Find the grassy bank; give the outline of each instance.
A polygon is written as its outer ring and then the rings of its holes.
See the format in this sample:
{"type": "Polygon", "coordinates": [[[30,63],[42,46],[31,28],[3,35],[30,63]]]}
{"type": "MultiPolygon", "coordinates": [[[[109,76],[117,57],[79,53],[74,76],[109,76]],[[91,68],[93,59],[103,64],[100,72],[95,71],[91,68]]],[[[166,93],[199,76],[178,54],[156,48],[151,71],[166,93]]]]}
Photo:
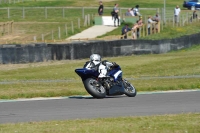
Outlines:
{"type": "Polygon", "coordinates": [[[52,133],[86,133],[86,132],[93,133],[104,133],[102,132],[111,133],[143,133],[145,132],[152,133],[199,133],[200,131],[200,125],[199,127],[200,119],[200,113],[195,113],[197,114],[190,114],[168,115],[153,116],[145,117],[130,117],[108,118],[104,118],[85,120],[75,120],[61,121],[39,122],[22,123],[16,124],[1,124],[0,127],[0,132],[3,133],[10,133],[14,132],[27,133],[31,133],[35,132],[40,133],[47,133],[45,132],[52,133]]]}
{"type": "MultiPolygon", "coordinates": [[[[74,29],[74,33],[72,33],[71,28],[71,23],[73,20],[75,28],[79,26],[76,25],[78,18],[83,19],[82,14],[82,7],[86,7],[83,14],[87,15],[88,14],[93,15],[97,14],[97,10],[99,5],[98,1],[90,0],[76,1],[78,0],[65,0],[67,1],[61,0],[39,0],[35,1],[30,1],[18,2],[5,5],[3,1],[0,5],[0,9],[6,7],[5,9],[1,9],[0,12],[1,17],[0,20],[1,22],[5,22],[14,20],[14,22],[46,22],[45,28],[42,30],[38,30],[38,25],[37,23],[29,25],[25,24],[19,24],[15,25],[15,31],[13,35],[6,36],[2,32],[2,37],[0,41],[4,45],[7,41],[10,43],[17,43],[21,42],[26,43],[25,41],[33,41],[33,37],[37,35],[37,40],[42,40],[42,34],[45,36],[43,40],[52,40],[52,36],[51,32],[54,31],[54,39],[58,39],[58,27],[62,28],[61,29],[61,39],[65,39],[71,35],[73,35],[87,28],[87,26],[83,26],[82,22],[80,29],[76,28],[74,29]],[[68,32],[66,36],[66,34],[64,25],[59,23],[56,27],[47,22],[60,22],[68,25],[68,32]],[[74,9],[69,8],[65,9],[61,8],[57,9],[50,8],[46,9],[42,7],[81,7],[78,9],[74,8],[74,9]],[[7,7],[10,7],[9,13],[8,12],[7,7]],[[86,8],[88,7],[95,7],[92,9],[86,8]],[[11,9],[16,7],[19,9],[11,9]],[[32,9],[28,8],[32,6],[32,9]],[[10,15],[8,19],[8,14],[10,15]],[[43,8],[36,8],[41,7],[43,8]]],[[[159,8],[163,8],[163,2],[155,0],[149,2],[142,0],[138,3],[139,2],[121,0],[117,1],[104,0],[103,3],[105,8],[104,15],[110,16],[111,9],[105,9],[108,7],[112,8],[115,3],[119,3],[119,7],[125,7],[129,8],[133,7],[137,4],[139,4],[141,8],[159,8]]],[[[173,13],[173,8],[177,5],[181,5],[183,1],[174,1],[170,0],[166,2],[166,6],[169,11],[173,13]]],[[[148,16],[149,15],[155,15],[156,11],[148,10],[140,10],[141,14],[148,16]]],[[[172,32],[165,32],[164,30],[165,34],[164,35],[160,34],[159,38],[172,37],[170,36],[174,37],[172,32]]],[[[106,36],[114,34],[115,35],[119,35],[121,32],[121,27],[115,31],[105,35],[106,36]]],[[[194,30],[186,30],[190,34],[194,33],[193,31],[198,28],[191,28],[194,30]]],[[[158,38],[156,35],[149,38],[158,38]]],[[[125,8],[122,13],[126,12],[125,8]]],[[[40,28],[43,25],[39,25],[40,28]]],[[[173,31],[168,29],[167,27],[168,31],[173,31]]],[[[84,20],[80,20],[83,22],[84,20]]]]}
{"type": "MultiPolygon", "coordinates": [[[[193,77],[196,75],[200,75],[200,56],[199,54],[200,50],[200,46],[198,45],[191,48],[169,53],[159,55],[155,54],[135,56],[135,55],[130,56],[126,56],[107,58],[103,58],[111,61],[116,62],[120,65],[123,71],[124,78],[129,78],[129,81],[136,87],[138,91],[147,91],[166,90],[189,89],[193,89],[200,88],[200,78],[193,77]],[[168,78],[162,78],[160,77],[171,76],[168,78]],[[173,76],[182,76],[177,78],[173,76]]],[[[39,63],[21,64],[16,64],[0,65],[0,99],[22,98],[39,97],[67,96],[74,95],[83,95],[87,94],[82,83],[80,77],[73,71],[77,68],[81,68],[88,59],[83,60],[65,61],[56,61],[39,63]]]]}

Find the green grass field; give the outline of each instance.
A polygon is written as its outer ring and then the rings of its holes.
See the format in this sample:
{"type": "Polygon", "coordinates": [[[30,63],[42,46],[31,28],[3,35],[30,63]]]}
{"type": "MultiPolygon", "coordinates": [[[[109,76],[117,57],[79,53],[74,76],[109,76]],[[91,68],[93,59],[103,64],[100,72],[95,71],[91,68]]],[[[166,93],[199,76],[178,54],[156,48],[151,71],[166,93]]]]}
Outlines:
{"type": "Polygon", "coordinates": [[[0,127],[0,133],[12,133],[16,132],[25,133],[31,133],[35,132],[40,133],[148,133],[199,133],[200,131],[200,125],[199,127],[200,119],[200,115],[199,113],[195,113],[194,114],[190,114],[168,115],[153,116],[133,117],[129,117],[107,118],[90,119],[78,120],[57,121],[41,122],[31,122],[27,123],[9,124],[1,124],[0,127]]]}
{"type": "MultiPolygon", "coordinates": [[[[200,50],[200,46],[196,45],[191,48],[178,51],[179,52],[172,52],[164,54],[157,54],[143,55],[135,56],[137,55],[107,58],[103,58],[105,59],[116,62],[120,65],[122,69],[124,74],[124,78],[134,78],[129,80],[136,88],[139,92],[144,91],[180,90],[185,89],[193,89],[200,88],[200,78],[193,77],[196,75],[200,75],[200,56],[199,54],[200,50]],[[190,77],[185,77],[173,78],[173,76],[188,76],[190,77]],[[167,76],[172,76],[168,78],[159,78],[162,77],[166,77],[167,76]]],[[[63,61],[52,61],[40,63],[16,64],[0,65],[0,89],[0,99],[26,98],[37,97],[52,97],[59,96],[82,95],[88,95],[84,88],[80,78],[74,71],[77,68],[81,68],[88,59],[83,60],[63,61]]]]}

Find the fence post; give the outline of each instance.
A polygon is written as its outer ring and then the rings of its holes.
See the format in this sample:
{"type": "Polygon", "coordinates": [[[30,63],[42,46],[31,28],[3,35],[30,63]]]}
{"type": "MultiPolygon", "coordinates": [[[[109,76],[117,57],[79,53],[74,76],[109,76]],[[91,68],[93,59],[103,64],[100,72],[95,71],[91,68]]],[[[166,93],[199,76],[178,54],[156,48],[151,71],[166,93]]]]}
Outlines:
{"type": "Polygon", "coordinates": [[[8,36],[10,33],[10,29],[9,28],[10,22],[8,22],[7,25],[8,36]]]}
{"type": "Polygon", "coordinates": [[[10,18],[10,10],[8,6],[7,11],[8,18],[10,18]]]}
{"type": "Polygon", "coordinates": [[[13,31],[13,21],[11,21],[10,30],[12,35],[13,31]]]}
{"type": "Polygon", "coordinates": [[[87,15],[85,15],[84,24],[84,26],[87,26],[87,15]]]}
{"type": "Polygon", "coordinates": [[[35,35],[33,38],[34,42],[38,40],[37,39],[35,35]]]}
{"type": "Polygon", "coordinates": [[[163,8],[161,8],[161,14],[160,12],[161,16],[161,19],[163,23],[164,21],[164,16],[163,18],[164,14],[163,16],[164,11],[163,13],[163,8]]]}
{"type": "Polygon", "coordinates": [[[47,7],[45,7],[45,17],[47,20],[47,7]]]}
{"type": "Polygon", "coordinates": [[[94,19],[94,15],[92,13],[91,18],[92,21],[94,19]]]}
{"type": "Polygon", "coordinates": [[[65,24],[65,29],[66,37],[68,35],[67,28],[67,24],[65,24]]]}
{"type": "Polygon", "coordinates": [[[60,27],[58,27],[58,37],[60,40],[61,36],[60,31],[60,27]]]}
{"type": "Polygon", "coordinates": [[[23,20],[25,17],[25,10],[23,6],[22,12],[23,20]]]}
{"type": "Polygon", "coordinates": [[[161,29],[163,30],[164,25],[164,21],[161,21],[161,29]]]}
{"type": "Polygon", "coordinates": [[[144,26],[145,28],[144,24],[142,27],[143,31],[143,38],[145,35],[145,30],[144,26]]]}
{"type": "Polygon", "coordinates": [[[52,29],[52,40],[54,40],[54,36],[53,31],[52,29]]]}
{"type": "Polygon", "coordinates": [[[65,17],[65,10],[66,9],[62,8],[63,18],[65,17]]]}
{"type": "Polygon", "coordinates": [[[44,34],[42,34],[42,41],[44,41],[44,34]]]}
{"type": "Polygon", "coordinates": [[[78,18],[78,27],[80,30],[80,18],[78,18]]]}
{"type": "Polygon", "coordinates": [[[141,27],[139,27],[139,39],[141,36],[141,27]]]}
{"type": "Polygon", "coordinates": [[[158,23],[154,24],[154,26],[153,33],[156,34],[156,24],[158,23]]]}
{"type": "Polygon", "coordinates": [[[119,13],[120,18],[119,19],[123,20],[122,15],[121,11],[122,13],[121,8],[119,8],[119,11],[120,15],[119,13]]]}
{"type": "Polygon", "coordinates": [[[74,33],[73,21],[71,21],[71,23],[72,33],[74,33]]]}
{"type": "Polygon", "coordinates": [[[5,33],[5,22],[3,25],[3,36],[5,33]]]}
{"type": "Polygon", "coordinates": [[[82,16],[83,20],[85,15],[84,14],[84,7],[82,7],[82,16]]]}
{"type": "Polygon", "coordinates": [[[88,20],[87,18],[88,22],[88,26],[90,26],[90,14],[88,14],[88,20]]]}

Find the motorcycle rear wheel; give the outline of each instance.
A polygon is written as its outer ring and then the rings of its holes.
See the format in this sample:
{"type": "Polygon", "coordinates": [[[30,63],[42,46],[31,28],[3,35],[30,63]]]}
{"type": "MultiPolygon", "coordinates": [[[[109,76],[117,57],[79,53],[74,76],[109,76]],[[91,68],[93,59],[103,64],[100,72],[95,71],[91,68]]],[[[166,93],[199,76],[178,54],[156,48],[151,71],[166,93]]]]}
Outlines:
{"type": "Polygon", "coordinates": [[[126,80],[124,78],[123,83],[125,91],[125,95],[127,95],[129,97],[135,97],[137,93],[137,92],[134,86],[126,80]]]}
{"type": "Polygon", "coordinates": [[[100,84],[99,84],[97,80],[92,78],[89,78],[83,81],[86,91],[95,98],[104,98],[106,95],[106,89],[100,84]]]}

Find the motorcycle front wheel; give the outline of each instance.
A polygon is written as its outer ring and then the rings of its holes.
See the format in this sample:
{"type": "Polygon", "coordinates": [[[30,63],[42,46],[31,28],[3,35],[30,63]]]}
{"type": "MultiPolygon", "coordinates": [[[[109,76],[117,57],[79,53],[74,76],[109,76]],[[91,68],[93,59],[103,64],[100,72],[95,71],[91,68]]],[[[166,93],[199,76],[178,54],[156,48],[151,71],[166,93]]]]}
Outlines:
{"type": "Polygon", "coordinates": [[[104,98],[106,95],[106,90],[97,80],[92,78],[89,78],[83,81],[86,91],[95,98],[104,98]]]}
{"type": "Polygon", "coordinates": [[[135,97],[137,93],[137,92],[134,86],[126,80],[124,78],[123,83],[125,91],[125,95],[129,96],[130,97],[135,97]]]}

